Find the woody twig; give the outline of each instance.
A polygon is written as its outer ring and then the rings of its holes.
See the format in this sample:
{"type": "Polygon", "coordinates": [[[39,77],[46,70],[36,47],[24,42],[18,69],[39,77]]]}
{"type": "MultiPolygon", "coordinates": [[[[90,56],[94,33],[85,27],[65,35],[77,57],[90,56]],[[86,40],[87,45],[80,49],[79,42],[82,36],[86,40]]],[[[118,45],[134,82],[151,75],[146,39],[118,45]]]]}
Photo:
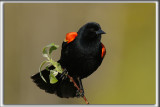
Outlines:
{"type": "MultiPolygon", "coordinates": [[[[80,89],[74,80],[70,75],[67,75],[67,76],[73,83],[75,87],[79,90],[80,90],[80,89]]],[[[87,104],[89,104],[88,100],[87,100],[85,96],[86,95],[82,96],[86,103],[87,104]]]]}

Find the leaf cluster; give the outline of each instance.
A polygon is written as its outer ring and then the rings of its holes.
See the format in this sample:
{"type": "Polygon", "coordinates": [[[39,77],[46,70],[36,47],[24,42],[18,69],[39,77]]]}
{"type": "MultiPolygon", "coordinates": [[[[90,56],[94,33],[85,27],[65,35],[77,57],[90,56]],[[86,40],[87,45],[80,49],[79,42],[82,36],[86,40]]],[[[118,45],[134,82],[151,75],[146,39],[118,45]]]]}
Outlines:
{"type": "Polygon", "coordinates": [[[52,52],[58,48],[60,46],[53,44],[55,43],[52,43],[43,48],[42,55],[43,53],[43,57],[44,57],[48,60],[43,61],[40,66],[39,70],[41,78],[46,82],[46,81],[41,72],[42,71],[42,67],[47,63],[49,64],[45,67],[46,69],[46,70],[50,71],[50,76],[49,74],[50,83],[53,84],[54,84],[59,81],[58,80],[56,77],[58,74],[58,73],[62,73],[63,71],[62,67],[61,66],[58,62],[54,61],[52,57],[51,56],[52,52]],[[50,70],[48,69],[49,65],[50,67],[52,65],[56,68],[52,70],[50,70]]]}

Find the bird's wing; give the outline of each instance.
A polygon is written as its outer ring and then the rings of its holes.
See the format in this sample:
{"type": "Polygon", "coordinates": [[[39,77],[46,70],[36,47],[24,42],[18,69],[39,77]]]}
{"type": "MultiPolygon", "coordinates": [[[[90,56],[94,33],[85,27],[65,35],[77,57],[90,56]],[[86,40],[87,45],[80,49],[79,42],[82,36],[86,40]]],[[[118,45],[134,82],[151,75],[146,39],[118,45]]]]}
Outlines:
{"type": "Polygon", "coordinates": [[[101,59],[102,57],[103,59],[106,53],[106,50],[104,45],[101,43],[102,47],[101,59]]]}
{"type": "Polygon", "coordinates": [[[65,42],[69,43],[73,41],[78,35],[77,32],[71,32],[66,34],[65,42]]]}
{"type": "Polygon", "coordinates": [[[64,67],[65,67],[64,63],[65,64],[67,63],[65,61],[67,60],[63,60],[69,57],[67,56],[71,54],[69,54],[70,49],[73,49],[71,48],[70,47],[70,46],[78,35],[77,32],[69,32],[71,33],[67,33],[66,36],[66,37],[63,43],[62,44],[61,57],[59,61],[63,68],[64,67]]]}
{"type": "MultiPolygon", "coordinates": [[[[66,37],[63,43],[62,44],[62,51],[65,50],[65,52],[68,45],[69,44],[73,42],[78,35],[77,32],[69,32],[71,33],[67,33],[66,36],[66,37]]],[[[64,51],[63,53],[65,53],[64,51]]]]}

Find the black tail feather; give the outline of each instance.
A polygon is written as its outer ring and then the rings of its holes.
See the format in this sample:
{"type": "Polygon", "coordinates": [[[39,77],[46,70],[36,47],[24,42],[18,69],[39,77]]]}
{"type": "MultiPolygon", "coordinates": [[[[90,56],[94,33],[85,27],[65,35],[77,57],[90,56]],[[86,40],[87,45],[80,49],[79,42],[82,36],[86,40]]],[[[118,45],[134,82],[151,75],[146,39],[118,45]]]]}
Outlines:
{"type": "MultiPolygon", "coordinates": [[[[61,80],[63,79],[59,79],[60,75],[57,76],[58,82],[54,84],[50,84],[49,80],[49,76],[50,72],[45,69],[46,70],[41,71],[42,74],[46,81],[45,83],[40,76],[40,73],[34,74],[36,75],[31,76],[31,78],[36,85],[41,89],[46,91],[46,92],[51,94],[55,94],[60,97],[63,98],[76,97],[76,94],[77,90],[73,83],[69,81],[71,80],[68,78],[61,80]]],[[[74,79],[77,84],[77,86],[78,84],[79,86],[78,81],[75,77],[74,79]]],[[[50,67],[48,68],[50,69],[54,69],[54,67],[52,66],[50,67]]]]}

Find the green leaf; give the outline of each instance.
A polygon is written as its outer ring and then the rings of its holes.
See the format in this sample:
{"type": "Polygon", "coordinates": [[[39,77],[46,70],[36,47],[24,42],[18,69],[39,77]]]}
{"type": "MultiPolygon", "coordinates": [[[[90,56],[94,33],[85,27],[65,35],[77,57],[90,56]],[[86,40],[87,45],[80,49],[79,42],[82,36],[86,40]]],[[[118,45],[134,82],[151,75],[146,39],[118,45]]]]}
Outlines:
{"type": "Polygon", "coordinates": [[[51,72],[49,76],[50,78],[50,83],[52,84],[54,84],[59,81],[57,79],[51,72]]]}
{"type": "Polygon", "coordinates": [[[55,47],[56,49],[60,46],[53,44],[55,43],[52,43],[48,45],[47,44],[46,48],[51,47],[55,47]]]}
{"type": "Polygon", "coordinates": [[[49,50],[49,54],[51,54],[54,49],[55,51],[58,47],[58,45],[54,45],[52,46],[51,46],[49,50]]]}
{"type": "Polygon", "coordinates": [[[47,47],[45,47],[44,49],[43,47],[43,52],[42,50],[43,54],[47,54],[47,49],[46,51],[47,47]]]}
{"type": "Polygon", "coordinates": [[[44,57],[48,57],[47,52],[47,47],[43,48],[43,51],[42,52],[44,57]]]}
{"type": "Polygon", "coordinates": [[[52,43],[48,45],[45,47],[50,47],[55,45],[56,44],[52,43]]]}
{"type": "Polygon", "coordinates": [[[46,70],[49,71],[50,71],[48,66],[46,66],[46,70]]]}
{"type": "Polygon", "coordinates": [[[56,68],[59,73],[62,73],[63,71],[61,66],[58,62],[56,68]]]}
{"type": "Polygon", "coordinates": [[[47,54],[43,54],[43,57],[48,57],[48,55],[47,54]]]}
{"type": "Polygon", "coordinates": [[[51,73],[55,76],[59,75],[58,74],[58,72],[54,69],[55,70],[50,70],[50,74],[51,73]]]}
{"type": "Polygon", "coordinates": [[[45,47],[44,46],[42,53],[43,51],[43,55],[44,57],[48,57],[47,47],[48,49],[50,46],[49,52],[49,56],[51,54],[53,50],[55,50],[60,46],[53,44],[55,43],[52,43],[48,45],[45,47]]]}
{"type": "Polygon", "coordinates": [[[43,61],[41,64],[39,69],[40,75],[44,82],[45,81],[47,83],[41,72],[41,69],[45,63],[49,62],[47,61],[43,61]]]}
{"type": "Polygon", "coordinates": [[[56,68],[53,70],[49,70],[48,66],[46,66],[46,70],[50,71],[50,75],[49,76],[51,85],[52,84],[53,84],[57,82],[58,81],[56,77],[58,74],[58,73],[62,73],[63,72],[60,64],[52,59],[51,56],[50,56],[54,49],[55,50],[60,46],[53,44],[55,43],[52,43],[50,44],[45,47],[44,47],[42,52],[44,57],[45,57],[49,60],[45,61],[43,61],[40,66],[39,70],[41,78],[46,82],[46,81],[42,74],[41,73],[41,69],[45,63],[49,63],[49,65],[52,65],[56,68]],[[47,48],[49,48],[49,53],[47,49],[47,48]]]}

